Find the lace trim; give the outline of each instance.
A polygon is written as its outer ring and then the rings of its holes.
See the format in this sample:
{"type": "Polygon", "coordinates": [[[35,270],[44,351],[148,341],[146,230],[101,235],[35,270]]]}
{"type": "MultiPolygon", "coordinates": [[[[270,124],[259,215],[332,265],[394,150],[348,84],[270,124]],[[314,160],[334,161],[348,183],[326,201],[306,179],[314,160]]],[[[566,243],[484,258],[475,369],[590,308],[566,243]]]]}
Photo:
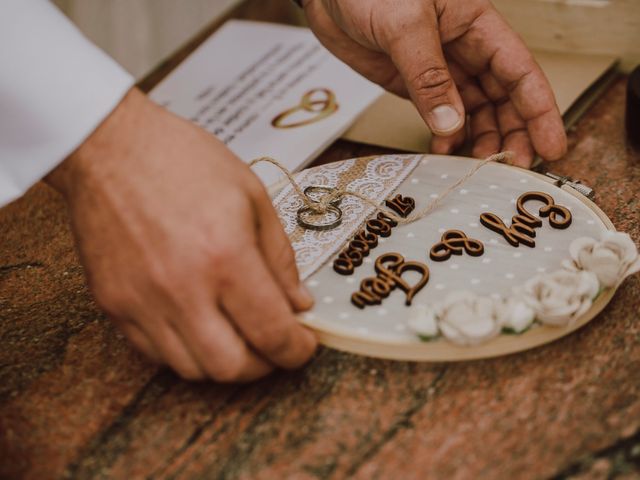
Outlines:
{"type": "MultiPolygon", "coordinates": [[[[288,184],[276,197],[273,203],[293,247],[300,276],[303,281],[310,276],[341,248],[348,238],[354,235],[368,216],[374,212],[373,208],[353,196],[345,196],[340,206],[343,212],[343,220],[341,225],[333,230],[321,232],[304,229],[297,224],[296,213],[303,203],[288,184]]],[[[382,204],[415,168],[422,156],[388,155],[376,157],[354,159],[320,166],[301,172],[295,176],[296,180],[303,188],[310,185],[322,185],[345,188],[362,194],[382,204]]]]}

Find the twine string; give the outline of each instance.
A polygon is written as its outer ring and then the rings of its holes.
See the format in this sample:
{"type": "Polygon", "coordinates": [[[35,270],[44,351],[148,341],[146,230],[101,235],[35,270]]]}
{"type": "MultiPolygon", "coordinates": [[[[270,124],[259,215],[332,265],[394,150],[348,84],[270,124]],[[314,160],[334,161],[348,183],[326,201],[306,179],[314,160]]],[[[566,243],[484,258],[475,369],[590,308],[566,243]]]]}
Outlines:
{"type": "Polygon", "coordinates": [[[466,173],[422,209],[414,212],[406,218],[400,217],[393,212],[384,208],[376,201],[357,192],[342,188],[338,188],[316,200],[309,198],[304,192],[289,170],[276,160],[268,156],[257,158],[249,163],[250,168],[259,163],[269,163],[280,169],[304,204],[308,208],[318,215],[322,215],[327,212],[331,203],[345,196],[351,196],[356,197],[376,210],[376,213],[381,213],[399,224],[409,224],[424,218],[436,209],[447,196],[470,179],[476,172],[489,163],[496,162],[508,162],[514,157],[514,152],[506,151],[492,155],[477,163],[466,173]]]}

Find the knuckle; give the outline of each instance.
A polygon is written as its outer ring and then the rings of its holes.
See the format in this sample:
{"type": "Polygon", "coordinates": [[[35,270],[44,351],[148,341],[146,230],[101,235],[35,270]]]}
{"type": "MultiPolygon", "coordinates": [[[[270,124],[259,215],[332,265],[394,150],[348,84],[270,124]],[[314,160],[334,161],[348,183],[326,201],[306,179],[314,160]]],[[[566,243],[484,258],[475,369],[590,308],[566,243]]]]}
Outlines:
{"type": "Polygon", "coordinates": [[[286,324],[282,324],[278,325],[271,325],[269,328],[257,333],[256,338],[256,342],[260,351],[266,356],[271,358],[279,356],[288,351],[291,347],[291,329],[286,324]]]}
{"type": "Polygon", "coordinates": [[[423,71],[416,76],[412,83],[417,94],[423,97],[434,99],[445,96],[449,90],[453,87],[453,81],[446,67],[440,66],[435,66],[423,71]]]}
{"type": "Polygon", "coordinates": [[[207,377],[217,382],[224,383],[230,383],[239,381],[244,377],[249,353],[248,349],[237,346],[229,346],[209,344],[205,345],[210,353],[202,358],[202,368],[207,377]]]}
{"type": "Polygon", "coordinates": [[[428,2],[416,1],[403,2],[402,8],[395,10],[392,15],[377,15],[375,11],[372,12],[371,23],[373,27],[378,27],[379,37],[383,40],[390,42],[397,41],[408,33],[406,32],[418,31],[418,29],[424,28],[425,20],[431,17],[428,2]]]}
{"type": "Polygon", "coordinates": [[[206,253],[207,259],[207,263],[216,270],[222,270],[226,266],[233,262],[233,260],[241,255],[242,252],[241,243],[227,240],[219,240],[221,241],[214,242],[209,246],[206,253]]]}

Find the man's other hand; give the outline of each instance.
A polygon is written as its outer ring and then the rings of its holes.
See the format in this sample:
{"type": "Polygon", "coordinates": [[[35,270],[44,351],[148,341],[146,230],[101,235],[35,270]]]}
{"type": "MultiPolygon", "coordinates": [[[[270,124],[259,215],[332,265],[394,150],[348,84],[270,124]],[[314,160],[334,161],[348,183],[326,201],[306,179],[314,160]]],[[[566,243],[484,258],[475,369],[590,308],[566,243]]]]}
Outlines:
{"type": "Polygon", "coordinates": [[[465,140],[465,115],[470,117],[469,133],[474,145],[473,156],[484,157],[502,150],[515,151],[517,166],[530,167],[535,152],[547,160],[557,160],[566,153],[566,138],[561,117],[548,81],[519,36],[513,31],[488,0],[302,0],[310,26],[319,39],[328,49],[358,72],[392,92],[411,99],[435,135],[432,144],[433,153],[449,153],[465,140]]]}
{"type": "Polygon", "coordinates": [[[295,313],[310,308],[313,301],[299,281],[293,251],[262,184],[247,166],[210,134],[160,108],[134,89],[81,147],[48,176],[47,181],[65,196],[69,207],[74,233],[90,287],[99,304],[136,347],[158,363],[168,364],[185,379],[213,379],[219,381],[248,381],[266,375],[275,367],[296,368],[308,361],[316,346],[315,336],[295,319],[295,313]]]}

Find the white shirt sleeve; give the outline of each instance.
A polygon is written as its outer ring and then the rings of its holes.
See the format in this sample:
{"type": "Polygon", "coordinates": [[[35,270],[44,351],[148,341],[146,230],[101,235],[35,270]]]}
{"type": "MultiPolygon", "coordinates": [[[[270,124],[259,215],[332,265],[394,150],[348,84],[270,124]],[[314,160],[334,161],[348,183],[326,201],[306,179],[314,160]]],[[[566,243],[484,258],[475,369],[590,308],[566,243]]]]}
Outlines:
{"type": "Polygon", "coordinates": [[[79,146],[115,107],[134,83],[133,78],[114,61],[82,35],[70,21],[47,0],[0,0],[0,206],[20,196],[79,146]]]}

